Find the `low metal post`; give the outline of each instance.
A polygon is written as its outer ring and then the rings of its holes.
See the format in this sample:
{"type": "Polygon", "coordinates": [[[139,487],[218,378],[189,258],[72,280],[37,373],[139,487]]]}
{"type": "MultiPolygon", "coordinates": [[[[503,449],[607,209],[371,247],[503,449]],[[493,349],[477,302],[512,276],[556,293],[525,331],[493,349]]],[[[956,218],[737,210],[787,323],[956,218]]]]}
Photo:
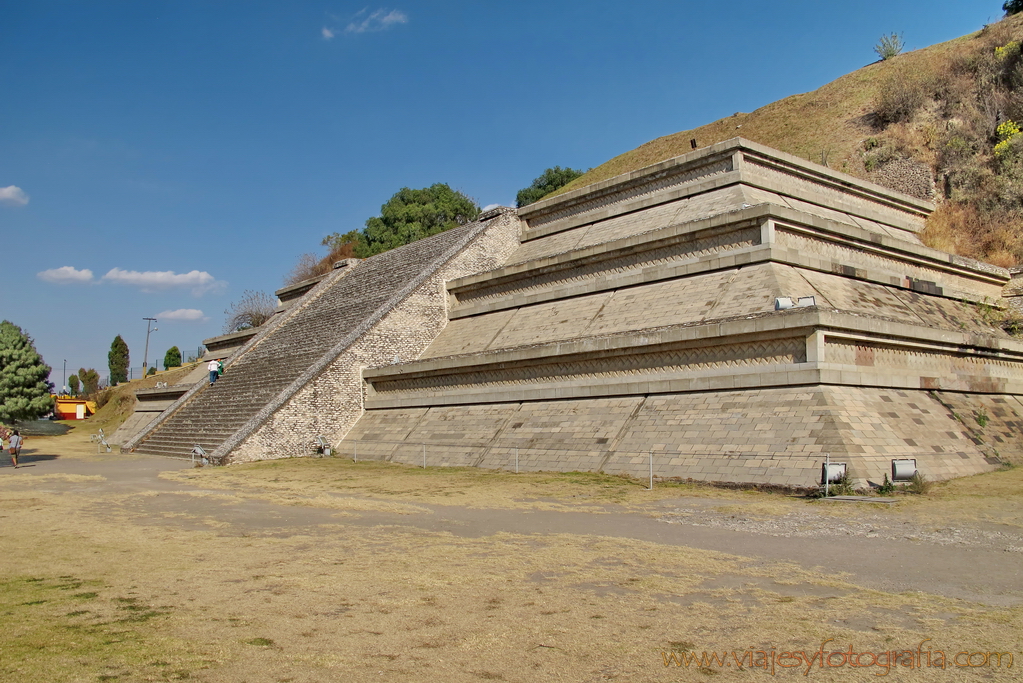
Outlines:
{"type": "Polygon", "coordinates": [[[516,446],[515,451],[515,472],[519,474],[519,450],[516,446]]]}
{"type": "Polygon", "coordinates": [[[826,454],[825,473],[824,480],[825,478],[824,487],[824,497],[827,498],[829,490],[830,470],[830,454],[826,454]]]}
{"type": "Polygon", "coordinates": [[[653,468],[652,451],[648,451],[649,461],[649,490],[653,491],[653,468]]]}
{"type": "Polygon", "coordinates": [[[427,465],[426,464],[426,445],[427,444],[423,443],[423,468],[425,469],[427,465]]]}
{"type": "Polygon", "coordinates": [[[356,463],[358,462],[357,447],[358,441],[354,439],[354,462],[356,463]]]}

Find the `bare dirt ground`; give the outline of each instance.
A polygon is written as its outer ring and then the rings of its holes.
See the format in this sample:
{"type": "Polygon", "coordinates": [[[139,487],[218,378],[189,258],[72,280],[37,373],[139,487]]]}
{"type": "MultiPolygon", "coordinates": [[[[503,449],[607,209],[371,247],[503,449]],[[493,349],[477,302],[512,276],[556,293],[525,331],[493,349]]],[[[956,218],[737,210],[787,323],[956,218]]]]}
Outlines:
{"type": "Polygon", "coordinates": [[[921,680],[1018,680],[1023,656],[1023,467],[939,485],[929,496],[903,496],[896,505],[813,502],[789,496],[662,484],[650,492],[637,482],[591,474],[519,474],[316,459],[276,461],[224,468],[191,469],[187,462],[120,454],[97,454],[85,425],[65,436],[29,439],[19,469],[0,467],[0,681],[513,681],[653,681],[810,677],[826,681],[889,674],[921,680]]]}

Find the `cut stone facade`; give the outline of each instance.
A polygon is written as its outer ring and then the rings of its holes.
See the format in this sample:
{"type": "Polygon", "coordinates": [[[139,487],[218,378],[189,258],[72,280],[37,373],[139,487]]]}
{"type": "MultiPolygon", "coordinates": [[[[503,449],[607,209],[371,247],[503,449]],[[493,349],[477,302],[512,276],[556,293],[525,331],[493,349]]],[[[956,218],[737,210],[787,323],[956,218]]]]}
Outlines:
{"type": "Polygon", "coordinates": [[[317,437],[338,440],[358,418],[362,409],[361,368],[417,359],[446,321],[444,282],[502,264],[517,245],[518,219],[510,209],[487,213],[481,220],[343,268],[335,269],[263,326],[256,335],[229,358],[224,375],[211,387],[201,380],[123,448],[144,453],[186,457],[195,445],[201,446],[217,463],[269,458],[308,455],[317,437]]]}
{"type": "Polygon", "coordinates": [[[895,458],[916,458],[919,471],[934,480],[988,471],[1007,461],[1023,462],[1023,345],[997,324],[1002,306],[1014,306],[1023,289],[1008,270],[930,249],[918,237],[932,204],[738,138],[520,209],[495,211],[474,224],[366,260],[294,290],[291,304],[231,357],[224,379],[211,389],[197,385],[129,446],[144,452],[182,455],[199,442],[219,463],[307,455],[316,436],[328,438],[339,454],[409,463],[542,470],[582,470],[722,482],[807,487],[817,484],[824,457],[847,463],[854,484],[880,483],[895,458]]]}
{"type": "Polygon", "coordinates": [[[417,361],[366,370],[366,414],[338,445],[341,452],[418,464],[427,462],[524,469],[604,471],[656,476],[713,481],[807,487],[817,484],[825,456],[847,463],[855,483],[881,482],[895,458],[916,458],[921,473],[939,479],[985,471],[1022,456],[1023,345],[992,323],[1011,275],[1004,269],[925,248],[917,237],[931,204],[742,140],[734,140],[521,209],[521,245],[503,267],[448,283],[450,322],[417,361]],[[777,310],[779,298],[803,299],[809,306],[777,310]]]}

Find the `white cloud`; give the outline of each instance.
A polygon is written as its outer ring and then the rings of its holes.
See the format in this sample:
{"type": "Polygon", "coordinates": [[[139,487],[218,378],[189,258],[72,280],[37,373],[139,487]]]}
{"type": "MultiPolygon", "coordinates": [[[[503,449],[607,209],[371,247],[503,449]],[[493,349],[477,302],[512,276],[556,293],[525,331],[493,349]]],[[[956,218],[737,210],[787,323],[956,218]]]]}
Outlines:
{"type": "Polygon", "coordinates": [[[405,13],[397,9],[389,11],[381,8],[365,16],[366,9],[356,14],[354,19],[345,29],[345,33],[360,33],[380,31],[385,30],[396,24],[402,24],[407,23],[408,17],[405,13]]]}
{"type": "Polygon", "coordinates": [[[142,291],[149,292],[173,288],[191,288],[194,295],[199,296],[207,292],[221,290],[225,283],[218,281],[208,272],[195,270],[179,274],[172,271],[129,271],[118,268],[113,268],[103,276],[102,280],[114,283],[140,287],[142,291]]]}
{"type": "Polygon", "coordinates": [[[324,40],[329,40],[335,38],[335,32],[331,29],[325,26],[321,30],[321,34],[324,40]]]}
{"type": "Polygon", "coordinates": [[[78,270],[70,266],[65,266],[58,268],[45,270],[37,273],[37,277],[44,281],[57,284],[77,284],[86,283],[92,281],[93,273],[91,270],[87,269],[78,270]]]}
{"type": "Polygon", "coordinates": [[[175,310],[169,310],[158,313],[155,317],[160,320],[200,321],[208,320],[209,318],[205,316],[202,310],[196,309],[177,309],[175,310]]]}
{"type": "Polygon", "coordinates": [[[20,188],[14,185],[0,188],[0,202],[17,206],[23,206],[29,204],[29,196],[20,188]]]}

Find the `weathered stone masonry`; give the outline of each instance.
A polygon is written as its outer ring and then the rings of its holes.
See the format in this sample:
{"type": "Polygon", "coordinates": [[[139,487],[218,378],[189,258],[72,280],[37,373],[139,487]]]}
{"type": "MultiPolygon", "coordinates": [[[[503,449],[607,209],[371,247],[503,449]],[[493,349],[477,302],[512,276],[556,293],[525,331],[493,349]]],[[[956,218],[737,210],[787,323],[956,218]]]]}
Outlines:
{"type": "Polygon", "coordinates": [[[170,408],[157,421],[125,447],[148,453],[185,457],[197,442],[218,462],[307,455],[316,436],[338,437],[358,418],[362,404],[361,367],[417,358],[445,322],[444,281],[500,265],[517,244],[518,219],[510,210],[492,212],[476,223],[449,231],[332,273],[228,360],[225,375],[211,388],[200,382],[170,408]]]}
{"type": "Polygon", "coordinates": [[[519,210],[525,223],[521,245],[504,267],[448,283],[451,321],[418,361],[367,370],[367,412],[340,446],[358,441],[360,456],[419,463],[422,443],[446,463],[507,468],[517,451],[520,469],[598,470],[645,476],[653,452],[655,475],[703,480],[809,486],[817,481],[823,456],[847,462],[856,482],[881,481],[893,458],[914,457],[925,475],[943,478],[985,471],[1023,455],[1019,396],[1023,394],[1023,345],[986,321],[979,308],[999,300],[1010,276],[1006,270],[925,248],[917,237],[931,204],[741,140],[733,140],[519,210]],[[776,311],[775,300],[810,296],[808,307],[776,311]]]}
{"type": "Polygon", "coordinates": [[[211,390],[197,385],[131,444],[141,451],[182,456],[197,442],[223,462],[306,455],[316,435],[329,438],[342,452],[419,465],[425,444],[432,464],[512,468],[527,470],[599,470],[645,477],[652,452],[656,476],[808,487],[817,481],[824,454],[847,463],[855,483],[880,482],[893,458],[912,457],[931,479],[987,471],[1010,459],[1023,463],[1023,345],[992,322],[991,311],[1023,297],[1007,270],[923,247],[917,234],[933,205],[737,138],[518,210],[501,210],[474,224],[374,257],[320,281],[231,358],[226,376],[211,390]]]}

